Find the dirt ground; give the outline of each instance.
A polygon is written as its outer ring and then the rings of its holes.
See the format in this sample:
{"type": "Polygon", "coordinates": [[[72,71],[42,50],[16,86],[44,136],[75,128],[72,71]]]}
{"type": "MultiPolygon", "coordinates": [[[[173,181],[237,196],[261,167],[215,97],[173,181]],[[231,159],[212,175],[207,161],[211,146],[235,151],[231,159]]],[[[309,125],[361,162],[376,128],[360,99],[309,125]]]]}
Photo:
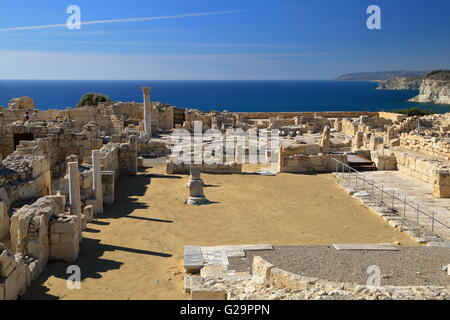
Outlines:
{"type": "Polygon", "coordinates": [[[117,183],[116,203],[105,207],[105,211],[98,220],[89,225],[80,248],[80,256],[74,264],[80,266],[82,281],[80,290],[66,289],[67,263],[50,262],[44,273],[34,282],[22,299],[187,299],[183,291],[183,245],[267,244],[286,245],[347,243],[376,243],[398,241],[406,245],[417,245],[410,237],[387,225],[384,221],[348,195],[335,184],[334,177],[328,174],[314,175],[279,174],[275,176],[262,176],[250,174],[232,175],[218,175],[202,174],[206,186],[205,193],[211,204],[202,206],[189,206],[184,203],[188,196],[187,175],[166,175],[164,166],[156,165],[135,177],[122,177],[117,183]]]}

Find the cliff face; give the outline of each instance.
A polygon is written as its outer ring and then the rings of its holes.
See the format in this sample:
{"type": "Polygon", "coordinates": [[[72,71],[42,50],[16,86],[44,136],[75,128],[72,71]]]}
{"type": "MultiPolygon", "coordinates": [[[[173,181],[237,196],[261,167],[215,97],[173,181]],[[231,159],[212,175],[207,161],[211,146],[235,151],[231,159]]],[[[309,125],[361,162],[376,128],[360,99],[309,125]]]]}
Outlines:
{"type": "Polygon", "coordinates": [[[442,104],[450,104],[450,71],[437,71],[429,73],[424,79],[420,87],[420,94],[409,101],[413,102],[431,103],[442,104]]]}
{"type": "Polygon", "coordinates": [[[419,90],[420,87],[422,83],[423,78],[421,77],[395,77],[390,79],[384,80],[379,82],[379,85],[377,89],[384,90],[419,90]]]}

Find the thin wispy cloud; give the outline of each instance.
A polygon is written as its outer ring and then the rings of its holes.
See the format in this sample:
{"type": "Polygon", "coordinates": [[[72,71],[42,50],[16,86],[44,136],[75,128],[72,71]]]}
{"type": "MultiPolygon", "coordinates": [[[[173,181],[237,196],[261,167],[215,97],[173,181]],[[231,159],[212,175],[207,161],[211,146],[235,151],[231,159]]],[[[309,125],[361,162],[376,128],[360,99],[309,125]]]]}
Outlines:
{"type": "Polygon", "coordinates": [[[103,53],[71,52],[61,52],[39,51],[27,51],[5,50],[0,50],[0,58],[8,55],[10,56],[15,54],[20,55],[36,55],[34,56],[52,55],[62,57],[76,56],[81,57],[83,56],[88,57],[107,57],[124,58],[132,60],[136,58],[145,58],[170,59],[177,59],[181,61],[184,59],[189,59],[228,58],[232,59],[239,58],[275,58],[310,57],[338,54],[334,52],[314,52],[292,53],[235,53],[225,54],[221,53],[215,54],[202,54],[204,53],[196,54],[140,54],[118,53],[111,54],[109,53],[103,53]]]}
{"type": "Polygon", "coordinates": [[[210,43],[188,42],[157,42],[135,41],[119,41],[75,40],[61,40],[45,39],[41,40],[33,39],[19,39],[15,38],[10,40],[20,42],[49,42],[53,43],[76,44],[99,45],[135,45],[140,46],[144,45],[155,46],[171,46],[194,47],[211,47],[234,48],[274,48],[297,49],[318,49],[321,47],[299,45],[295,44],[275,44],[253,43],[210,43]]]}
{"type": "MultiPolygon", "coordinates": [[[[99,24],[122,23],[149,21],[160,20],[177,19],[193,17],[205,16],[222,15],[238,13],[245,11],[243,10],[230,10],[226,11],[219,11],[209,12],[191,13],[174,15],[164,16],[142,17],[135,18],[115,19],[104,20],[82,21],[80,25],[95,25],[99,24]]],[[[66,23],[62,24],[54,24],[34,26],[24,26],[5,28],[0,29],[3,32],[8,31],[12,31],[35,30],[40,29],[61,28],[66,27],[66,23]]]]}
{"type": "Polygon", "coordinates": [[[166,55],[154,54],[103,53],[67,52],[33,51],[0,50],[0,67],[3,79],[62,79],[71,80],[78,79],[82,80],[121,79],[139,80],[152,79],[171,80],[196,79],[277,79],[298,78],[298,68],[308,66],[318,56],[336,54],[331,52],[323,53],[310,52],[306,53],[242,54],[172,54],[166,55]],[[29,72],[34,69],[34,73],[29,72]]]}

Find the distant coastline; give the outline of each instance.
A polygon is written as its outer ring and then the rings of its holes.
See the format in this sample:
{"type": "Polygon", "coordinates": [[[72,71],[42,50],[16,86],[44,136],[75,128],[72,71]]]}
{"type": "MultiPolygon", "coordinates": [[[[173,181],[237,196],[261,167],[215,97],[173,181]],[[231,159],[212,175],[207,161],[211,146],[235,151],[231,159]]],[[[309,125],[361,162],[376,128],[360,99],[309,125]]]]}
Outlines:
{"type": "Polygon", "coordinates": [[[424,71],[413,71],[397,70],[395,71],[386,71],[370,72],[366,72],[350,73],[341,75],[334,80],[338,81],[372,81],[377,82],[397,77],[423,77],[432,70],[424,71]]]}

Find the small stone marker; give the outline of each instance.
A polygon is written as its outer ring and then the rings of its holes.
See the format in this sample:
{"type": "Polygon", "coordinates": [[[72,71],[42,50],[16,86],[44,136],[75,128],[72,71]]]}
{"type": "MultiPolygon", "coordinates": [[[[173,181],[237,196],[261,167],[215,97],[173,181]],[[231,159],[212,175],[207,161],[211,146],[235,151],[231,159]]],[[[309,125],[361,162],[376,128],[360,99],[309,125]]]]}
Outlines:
{"type": "Polygon", "coordinates": [[[384,251],[398,251],[398,249],[388,243],[383,243],[385,244],[333,244],[336,250],[365,250],[384,251]]]}
{"type": "Polygon", "coordinates": [[[201,250],[200,247],[196,246],[185,246],[184,249],[184,268],[188,271],[193,272],[197,272],[203,267],[204,263],[203,255],[201,250]]]}
{"type": "Polygon", "coordinates": [[[195,205],[207,204],[209,202],[206,198],[203,191],[204,183],[202,179],[200,177],[200,168],[195,167],[191,167],[190,172],[191,177],[188,184],[189,188],[189,198],[186,203],[188,204],[195,205]]]}
{"type": "Polygon", "coordinates": [[[442,268],[443,271],[447,271],[447,273],[450,277],[450,264],[446,265],[445,264],[442,268]]]}
{"type": "Polygon", "coordinates": [[[431,241],[427,243],[428,246],[439,247],[445,248],[449,248],[450,250],[450,242],[441,242],[435,241],[431,241]]]}
{"type": "Polygon", "coordinates": [[[371,195],[368,192],[364,191],[357,191],[359,192],[355,192],[353,195],[357,197],[365,197],[371,195]]]}

